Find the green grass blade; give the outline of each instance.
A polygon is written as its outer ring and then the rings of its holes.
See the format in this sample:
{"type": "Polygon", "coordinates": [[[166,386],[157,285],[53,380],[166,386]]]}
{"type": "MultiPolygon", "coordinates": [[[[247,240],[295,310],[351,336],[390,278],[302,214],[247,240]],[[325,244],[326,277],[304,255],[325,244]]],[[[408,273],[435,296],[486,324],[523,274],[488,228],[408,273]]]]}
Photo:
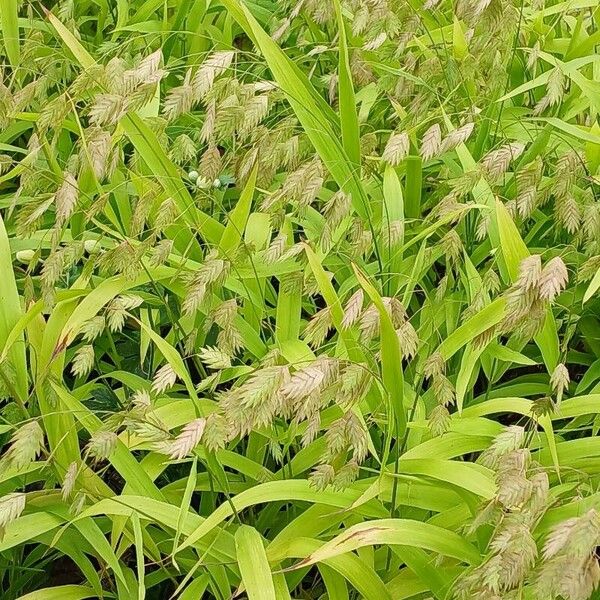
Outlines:
{"type": "Polygon", "coordinates": [[[0,21],[2,28],[3,43],[11,65],[16,68],[20,65],[20,48],[19,37],[18,14],[18,0],[3,0],[0,3],[0,21]]]}
{"type": "Polygon", "coordinates": [[[235,540],[237,560],[245,590],[249,600],[277,600],[272,575],[261,536],[255,528],[242,524],[235,533],[235,540]]]}

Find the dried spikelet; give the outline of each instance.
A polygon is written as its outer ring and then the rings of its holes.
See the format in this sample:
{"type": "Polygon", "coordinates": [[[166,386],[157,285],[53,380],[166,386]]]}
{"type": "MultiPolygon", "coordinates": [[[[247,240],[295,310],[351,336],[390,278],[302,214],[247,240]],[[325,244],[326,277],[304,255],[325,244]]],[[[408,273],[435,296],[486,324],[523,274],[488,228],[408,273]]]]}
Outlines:
{"type": "Polygon", "coordinates": [[[332,460],[341,453],[350,449],[353,449],[353,455],[357,462],[361,462],[367,454],[368,450],[367,443],[367,434],[364,427],[354,413],[349,411],[342,417],[333,422],[327,431],[325,435],[327,445],[326,458],[328,461],[332,460]]]}
{"type": "Polygon", "coordinates": [[[568,519],[555,527],[546,540],[543,552],[544,561],[540,565],[535,582],[535,591],[538,598],[554,598],[559,596],[568,600],[586,600],[591,597],[600,582],[600,567],[594,552],[600,540],[600,530],[597,512],[592,509],[582,516],[568,519]]]}
{"type": "Polygon", "coordinates": [[[117,434],[111,431],[100,430],[93,433],[86,447],[87,455],[96,460],[107,460],[116,448],[118,440],[117,434]]]}
{"type": "Polygon", "coordinates": [[[216,347],[206,347],[201,349],[199,353],[202,361],[211,369],[218,370],[227,368],[231,366],[231,357],[227,354],[216,347]]]}
{"type": "Polygon", "coordinates": [[[404,220],[394,220],[389,223],[382,223],[381,231],[382,239],[382,245],[387,249],[392,249],[401,244],[404,237],[404,220]]]}
{"type": "Polygon", "coordinates": [[[222,162],[221,155],[217,147],[211,144],[203,154],[200,161],[198,169],[200,175],[210,181],[212,181],[217,178],[222,169],[222,162]]]}
{"type": "Polygon", "coordinates": [[[79,189],[77,181],[73,175],[69,173],[66,173],[63,181],[56,193],[54,199],[56,210],[56,221],[58,226],[62,226],[67,221],[74,211],[79,195],[79,189]]]}
{"type": "Polygon", "coordinates": [[[441,149],[441,127],[436,123],[429,128],[423,135],[421,144],[420,153],[424,160],[428,160],[438,155],[441,149]]]}
{"type": "Polygon", "coordinates": [[[207,58],[196,72],[192,79],[192,86],[195,101],[202,100],[211,89],[214,83],[216,77],[217,77],[228,69],[232,62],[235,54],[233,51],[217,51],[207,57],[207,58]]]}
{"type": "Polygon", "coordinates": [[[357,321],[361,314],[364,301],[364,293],[362,289],[359,289],[351,296],[344,307],[344,314],[342,322],[342,326],[345,328],[349,328],[357,321]]]}
{"type": "Polygon", "coordinates": [[[21,515],[25,508],[26,500],[26,494],[15,492],[6,495],[0,498],[0,539],[4,537],[4,533],[7,526],[14,521],[21,515]]]}
{"type": "Polygon", "coordinates": [[[66,118],[72,107],[72,106],[66,94],[61,94],[46,104],[40,114],[37,124],[41,133],[51,128],[57,128],[66,118]]]}
{"type": "Polygon", "coordinates": [[[446,406],[453,404],[455,400],[455,390],[453,385],[449,379],[443,374],[434,374],[432,377],[432,384],[431,388],[433,393],[433,396],[437,403],[441,405],[446,406]]]}
{"type": "Polygon", "coordinates": [[[325,204],[323,208],[323,213],[330,228],[333,230],[350,214],[351,208],[351,199],[350,195],[339,189],[325,204]]]}
{"type": "Polygon", "coordinates": [[[301,441],[302,446],[306,447],[312,443],[316,438],[321,428],[321,421],[319,413],[314,413],[309,419],[305,430],[302,436],[301,441]]]}
{"type": "Polygon", "coordinates": [[[321,464],[314,468],[310,475],[309,479],[311,486],[320,491],[324,490],[328,486],[332,484],[335,478],[335,470],[333,466],[329,464],[321,464]]]}
{"type": "Polygon", "coordinates": [[[529,499],[532,493],[533,486],[531,482],[527,477],[527,470],[529,466],[531,457],[528,449],[517,449],[500,456],[496,465],[497,471],[496,483],[498,487],[496,495],[497,500],[506,508],[511,510],[520,509],[529,499]]]}
{"type": "Polygon", "coordinates": [[[203,433],[202,440],[205,447],[210,451],[215,451],[224,447],[230,436],[230,429],[224,416],[219,412],[214,412],[209,415],[206,421],[206,425],[203,433]]]}
{"type": "Polygon", "coordinates": [[[37,421],[31,421],[21,426],[13,435],[10,447],[5,453],[0,462],[0,472],[9,468],[20,469],[26,466],[36,459],[43,448],[44,434],[37,421]]]}
{"type": "Polygon", "coordinates": [[[408,134],[405,132],[401,132],[397,133],[393,133],[390,137],[387,143],[382,156],[383,160],[384,160],[393,166],[399,165],[402,160],[408,156],[410,145],[408,134]]]}
{"type": "Polygon", "coordinates": [[[560,103],[563,97],[564,93],[565,77],[562,71],[559,67],[555,67],[551,72],[547,84],[547,93],[548,103],[550,106],[554,106],[560,103]]]}
{"type": "Polygon", "coordinates": [[[543,553],[544,560],[549,560],[557,555],[568,546],[570,542],[575,542],[574,546],[584,546],[590,544],[600,533],[599,529],[598,514],[592,509],[582,516],[568,519],[556,526],[548,536],[544,544],[543,553]]]}
{"type": "Polygon", "coordinates": [[[94,103],[90,110],[89,115],[90,122],[100,127],[114,125],[126,114],[128,107],[127,99],[122,96],[117,94],[97,94],[94,103]]]}
{"type": "Polygon", "coordinates": [[[238,307],[236,299],[232,297],[232,299],[222,302],[213,310],[207,318],[207,325],[205,328],[206,332],[211,324],[214,323],[223,328],[231,326],[235,317],[237,314],[238,307]]]}
{"type": "Polygon", "coordinates": [[[521,155],[525,148],[524,144],[517,142],[506,144],[497,149],[490,152],[481,160],[481,165],[489,179],[494,182],[501,178],[507,171],[511,161],[515,160],[521,155]]]}
{"type": "Polygon", "coordinates": [[[207,105],[205,116],[200,133],[200,140],[206,143],[213,139],[214,135],[215,126],[216,120],[216,105],[215,101],[210,101],[207,105]]]}
{"type": "Polygon", "coordinates": [[[483,241],[487,236],[489,228],[491,221],[491,215],[490,211],[486,211],[479,214],[476,230],[475,236],[477,241],[483,241]]]}
{"type": "Polygon", "coordinates": [[[540,181],[543,167],[543,161],[539,157],[523,169],[517,171],[515,175],[517,186],[517,196],[515,200],[518,214],[524,218],[528,218],[532,213],[536,205],[537,195],[537,187],[540,181]]]}
{"type": "Polygon", "coordinates": [[[516,517],[509,515],[499,529],[489,546],[491,553],[482,564],[472,571],[466,573],[459,585],[462,594],[468,592],[467,596],[462,597],[480,600],[516,600],[509,591],[523,585],[525,579],[535,562],[537,555],[537,547],[528,527],[516,517]]]}
{"type": "Polygon", "coordinates": [[[482,290],[478,290],[480,291],[475,292],[468,305],[461,315],[461,321],[465,321],[472,317],[485,307],[486,298],[482,290]]]}
{"type": "Polygon", "coordinates": [[[287,241],[288,237],[285,233],[279,233],[273,240],[269,245],[265,253],[265,264],[271,265],[276,262],[282,257],[287,245],[287,241]]]}
{"type": "Polygon", "coordinates": [[[131,398],[132,405],[137,408],[142,409],[142,413],[151,406],[151,399],[149,391],[144,389],[141,389],[134,392],[131,398]]]}
{"type": "Polygon", "coordinates": [[[322,345],[329,332],[333,327],[333,321],[330,309],[327,307],[314,314],[302,333],[302,337],[306,343],[313,348],[317,348],[322,345]]]}
{"type": "Polygon", "coordinates": [[[419,340],[417,333],[411,323],[407,319],[400,327],[395,330],[398,337],[402,357],[406,360],[412,359],[416,354],[418,348],[419,340]]]}
{"type": "Polygon", "coordinates": [[[562,363],[558,363],[551,374],[550,381],[551,386],[556,395],[557,400],[557,404],[560,404],[564,391],[568,388],[570,381],[569,373],[567,367],[562,363]]]}
{"type": "Polygon", "coordinates": [[[169,455],[171,459],[179,460],[189,455],[192,451],[200,442],[206,427],[207,421],[205,418],[198,418],[185,425],[180,433],[173,442],[169,443],[169,455]]]}
{"type": "Polygon", "coordinates": [[[270,107],[268,94],[259,94],[249,99],[243,106],[243,117],[238,130],[239,135],[244,135],[248,134],[267,116],[270,107]]]}
{"type": "Polygon", "coordinates": [[[516,284],[524,293],[538,288],[540,284],[542,271],[541,256],[537,254],[534,254],[523,259],[519,265],[519,272],[516,284]]]}
{"type": "Polygon", "coordinates": [[[466,142],[472,134],[474,127],[474,123],[468,123],[450,132],[442,141],[440,149],[440,153],[443,153],[452,150],[461,144],[466,142]]]}
{"type": "Polygon", "coordinates": [[[373,73],[367,62],[363,59],[362,54],[359,50],[355,50],[350,57],[350,67],[352,78],[356,85],[361,86],[365,86],[374,81],[375,78],[373,73]]]}
{"type": "Polygon", "coordinates": [[[492,326],[483,331],[483,332],[474,338],[473,344],[476,349],[481,349],[487,346],[497,337],[498,333],[498,329],[496,326],[492,326]]]}
{"type": "Polygon", "coordinates": [[[336,395],[336,400],[345,410],[349,409],[363,398],[370,388],[372,381],[372,376],[366,364],[362,363],[351,363],[343,369],[340,380],[339,391],[336,395]]]}
{"type": "Polygon", "coordinates": [[[168,260],[173,248],[173,240],[167,239],[162,239],[153,249],[150,257],[150,261],[153,266],[158,266],[163,264],[168,261],[168,260]]]}
{"type": "Polygon", "coordinates": [[[485,272],[482,278],[482,283],[483,289],[487,292],[491,294],[497,293],[500,289],[501,285],[500,279],[497,273],[491,268],[485,272]]]}
{"type": "Polygon", "coordinates": [[[197,150],[194,142],[191,137],[186,134],[181,134],[175,138],[169,152],[169,156],[176,164],[181,165],[191,162],[195,159],[197,150]]]}
{"type": "Polygon", "coordinates": [[[168,121],[172,121],[181,115],[189,112],[192,108],[195,101],[194,89],[189,80],[189,76],[186,76],[186,81],[180,86],[170,89],[165,99],[163,110],[163,115],[168,121]]]}
{"type": "Polygon", "coordinates": [[[84,345],[78,349],[73,358],[71,366],[71,371],[74,376],[78,377],[82,377],[88,374],[91,370],[94,364],[95,357],[94,348],[92,345],[84,345]]]}
{"type": "Polygon", "coordinates": [[[444,250],[448,264],[456,264],[463,252],[463,247],[461,239],[456,230],[452,229],[440,240],[440,245],[444,250]]]}
{"type": "Polygon", "coordinates": [[[381,47],[388,38],[387,33],[385,32],[380,32],[378,35],[363,44],[363,49],[369,51],[373,51],[381,47]]]}
{"type": "Polygon", "coordinates": [[[579,230],[581,223],[581,212],[579,204],[573,195],[568,193],[565,195],[560,195],[556,198],[554,214],[557,221],[562,227],[572,234],[579,230]]]}
{"type": "Polygon", "coordinates": [[[123,327],[129,310],[131,310],[141,305],[143,301],[139,296],[129,295],[121,295],[114,299],[107,305],[106,312],[106,319],[110,332],[121,331],[123,327]]]}
{"type": "Polygon", "coordinates": [[[61,488],[62,488],[61,495],[64,502],[71,497],[75,486],[78,473],[78,466],[77,462],[71,462],[65,474],[61,488]]]}
{"type": "Polygon", "coordinates": [[[188,286],[188,292],[182,304],[183,311],[187,314],[190,314],[201,308],[214,286],[222,285],[228,276],[230,269],[230,262],[222,259],[214,258],[209,258],[192,274],[188,286]]]}
{"type": "Polygon", "coordinates": [[[55,285],[59,280],[63,272],[70,267],[81,258],[83,248],[76,244],[73,244],[59,249],[50,254],[44,262],[42,270],[41,280],[44,288],[49,289],[53,289],[55,285]]]}
{"type": "Polygon", "coordinates": [[[82,147],[80,154],[80,159],[83,164],[88,161],[95,176],[101,182],[107,173],[109,159],[111,152],[111,134],[98,128],[90,128],[87,140],[87,147],[82,147]]]}
{"type": "Polygon", "coordinates": [[[497,468],[500,458],[506,454],[522,447],[525,441],[525,430],[522,426],[512,425],[505,428],[500,434],[495,437],[491,446],[482,453],[480,460],[481,464],[493,469],[497,468]]]}
{"type": "Polygon", "coordinates": [[[584,262],[579,268],[578,273],[578,281],[582,282],[586,282],[593,278],[600,269],[600,255],[596,255],[591,257],[584,262]]]}
{"type": "Polygon", "coordinates": [[[541,298],[552,302],[558,294],[565,288],[568,281],[568,274],[566,266],[561,257],[557,256],[550,260],[544,267],[541,274],[539,292],[541,298]]]}
{"type": "Polygon", "coordinates": [[[550,99],[548,95],[545,95],[536,103],[534,107],[532,112],[533,116],[538,116],[542,114],[549,107],[550,103],[550,99]]]}
{"type": "Polygon", "coordinates": [[[310,395],[329,384],[338,371],[339,366],[337,360],[326,357],[321,357],[309,365],[293,373],[290,380],[281,388],[281,392],[288,400],[297,401],[305,397],[310,395]]]}
{"type": "Polygon", "coordinates": [[[154,394],[161,394],[173,386],[177,379],[177,375],[170,364],[166,364],[158,369],[154,376],[151,389],[154,394]]]}
{"type": "Polygon", "coordinates": [[[429,379],[435,376],[439,375],[443,375],[445,372],[445,362],[442,356],[439,352],[434,352],[426,359],[423,365],[423,374],[425,378],[429,379]]]}
{"type": "Polygon", "coordinates": [[[432,436],[437,437],[443,435],[448,429],[451,419],[449,411],[444,404],[438,404],[431,410],[428,421],[428,426],[432,436]]]}

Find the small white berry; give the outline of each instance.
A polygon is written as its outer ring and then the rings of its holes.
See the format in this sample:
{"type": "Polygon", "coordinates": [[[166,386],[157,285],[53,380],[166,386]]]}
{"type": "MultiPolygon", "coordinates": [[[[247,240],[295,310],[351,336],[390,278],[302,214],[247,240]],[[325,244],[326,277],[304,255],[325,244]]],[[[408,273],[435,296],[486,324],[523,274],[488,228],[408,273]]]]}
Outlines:
{"type": "Polygon", "coordinates": [[[102,250],[100,240],[95,240],[89,239],[84,241],[84,247],[85,251],[89,254],[94,254],[98,253],[102,250]]]}
{"type": "Polygon", "coordinates": [[[213,187],[217,188],[217,189],[221,187],[222,185],[221,181],[218,177],[217,179],[215,179],[213,183],[213,187]]]}
{"type": "Polygon", "coordinates": [[[199,173],[195,170],[193,170],[188,173],[188,175],[189,179],[195,182],[198,178],[199,177],[199,173]]]}
{"type": "Polygon", "coordinates": [[[22,250],[17,252],[16,254],[16,258],[19,262],[24,263],[29,263],[33,258],[35,254],[35,251],[31,249],[25,249],[27,250],[22,250]]]}

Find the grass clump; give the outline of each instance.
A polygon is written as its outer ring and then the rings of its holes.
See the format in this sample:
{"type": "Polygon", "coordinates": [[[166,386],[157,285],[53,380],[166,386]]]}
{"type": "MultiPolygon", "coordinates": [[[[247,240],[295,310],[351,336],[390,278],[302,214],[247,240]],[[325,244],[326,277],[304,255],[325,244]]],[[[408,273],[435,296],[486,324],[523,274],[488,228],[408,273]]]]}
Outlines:
{"type": "Polygon", "coordinates": [[[592,2],[334,0],[290,2],[223,0],[34,3],[0,0],[2,70],[0,84],[0,582],[2,599],[278,599],[585,599],[594,597],[600,578],[596,549],[600,544],[600,447],[597,435],[600,406],[600,242],[597,6],[592,2]]]}

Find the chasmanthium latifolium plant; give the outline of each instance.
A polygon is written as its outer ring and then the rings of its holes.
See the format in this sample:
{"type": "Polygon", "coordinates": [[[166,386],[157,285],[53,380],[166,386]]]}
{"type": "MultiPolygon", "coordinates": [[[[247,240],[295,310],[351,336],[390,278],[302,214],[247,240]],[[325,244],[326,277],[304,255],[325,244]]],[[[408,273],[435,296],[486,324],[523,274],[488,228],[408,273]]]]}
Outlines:
{"type": "Polygon", "coordinates": [[[296,0],[40,1],[0,0],[0,596],[9,600],[150,599],[349,600],[584,600],[595,597],[600,580],[600,419],[600,123],[600,10],[596,2],[520,0],[296,0]]]}

